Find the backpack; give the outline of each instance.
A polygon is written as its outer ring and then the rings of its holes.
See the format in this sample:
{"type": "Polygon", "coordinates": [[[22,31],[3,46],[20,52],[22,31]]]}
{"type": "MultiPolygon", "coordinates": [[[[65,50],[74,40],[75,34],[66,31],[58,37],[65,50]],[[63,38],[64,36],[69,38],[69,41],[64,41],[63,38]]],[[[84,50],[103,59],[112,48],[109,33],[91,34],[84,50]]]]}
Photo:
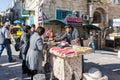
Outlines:
{"type": "Polygon", "coordinates": [[[29,48],[30,42],[30,35],[24,35],[24,33],[21,37],[20,42],[20,51],[21,53],[26,55],[29,48]],[[24,38],[27,38],[26,42],[24,42],[24,38]]]}
{"type": "Polygon", "coordinates": [[[5,37],[2,31],[2,28],[0,28],[0,44],[4,44],[5,38],[5,37]]]}
{"type": "Polygon", "coordinates": [[[21,50],[20,50],[22,54],[25,54],[26,55],[29,48],[30,42],[28,40],[27,44],[24,44],[24,46],[22,46],[21,50]]]}
{"type": "Polygon", "coordinates": [[[1,39],[0,44],[4,44],[9,43],[11,44],[11,39],[9,39],[5,38],[5,33],[7,29],[6,27],[3,32],[2,29],[4,28],[1,28],[0,31],[0,41],[1,39]]]}
{"type": "Polygon", "coordinates": [[[20,38],[22,37],[20,37],[16,39],[16,43],[15,43],[14,47],[16,51],[20,51],[20,38]]]}

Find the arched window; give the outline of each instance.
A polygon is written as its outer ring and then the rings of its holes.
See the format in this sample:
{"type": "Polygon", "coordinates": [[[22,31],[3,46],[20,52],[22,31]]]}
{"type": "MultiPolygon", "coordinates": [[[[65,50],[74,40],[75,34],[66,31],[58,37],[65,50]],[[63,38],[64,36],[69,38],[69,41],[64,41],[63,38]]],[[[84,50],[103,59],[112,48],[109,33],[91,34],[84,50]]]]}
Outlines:
{"type": "Polygon", "coordinates": [[[93,21],[93,23],[101,23],[102,22],[102,18],[100,13],[98,12],[94,12],[93,21]]]}

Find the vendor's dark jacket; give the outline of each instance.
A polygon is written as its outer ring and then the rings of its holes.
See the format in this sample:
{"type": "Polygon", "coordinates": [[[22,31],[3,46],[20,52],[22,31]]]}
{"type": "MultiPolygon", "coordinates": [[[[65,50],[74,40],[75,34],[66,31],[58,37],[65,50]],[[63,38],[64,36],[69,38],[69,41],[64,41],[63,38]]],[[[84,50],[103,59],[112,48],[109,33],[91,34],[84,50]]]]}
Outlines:
{"type": "Polygon", "coordinates": [[[75,28],[73,28],[72,32],[67,33],[67,32],[59,38],[54,41],[58,41],[65,40],[70,44],[71,44],[71,41],[75,39],[79,38],[79,34],[77,29],[75,28]]]}

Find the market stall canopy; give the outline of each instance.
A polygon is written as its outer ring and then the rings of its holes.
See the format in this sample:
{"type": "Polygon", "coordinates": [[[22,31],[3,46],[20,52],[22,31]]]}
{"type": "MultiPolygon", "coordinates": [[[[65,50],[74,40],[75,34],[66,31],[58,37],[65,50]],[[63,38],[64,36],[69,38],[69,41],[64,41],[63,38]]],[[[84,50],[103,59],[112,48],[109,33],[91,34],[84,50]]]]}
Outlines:
{"type": "Polygon", "coordinates": [[[89,29],[96,30],[101,30],[100,27],[90,24],[87,24],[82,26],[85,27],[89,29]]]}
{"type": "Polygon", "coordinates": [[[64,21],[56,19],[52,19],[48,20],[45,20],[45,24],[46,23],[52,22],[59,23],[65,26],[66,24],[64,21]]]}
{"type": "Polygon", "coordinates": [[[16,20],[12,23],[17,24],[21,24],[23,22],[20,20],[16,20]]]}

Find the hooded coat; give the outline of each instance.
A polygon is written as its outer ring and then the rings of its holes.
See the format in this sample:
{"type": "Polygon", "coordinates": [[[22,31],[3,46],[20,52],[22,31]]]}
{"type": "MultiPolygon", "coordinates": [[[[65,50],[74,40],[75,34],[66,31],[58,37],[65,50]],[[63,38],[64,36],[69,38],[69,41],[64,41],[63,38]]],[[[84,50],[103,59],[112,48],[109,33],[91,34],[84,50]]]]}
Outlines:
{"type": "Polygon", "coordinates": [[[30,45],[27,53],[26,60],[26,65],[27,65],[29,69],[33,70],[37,70],[42,69],[43,53],[43,41],[40,35],[36,32],[31,36],[30,41],[30,45]]]}

